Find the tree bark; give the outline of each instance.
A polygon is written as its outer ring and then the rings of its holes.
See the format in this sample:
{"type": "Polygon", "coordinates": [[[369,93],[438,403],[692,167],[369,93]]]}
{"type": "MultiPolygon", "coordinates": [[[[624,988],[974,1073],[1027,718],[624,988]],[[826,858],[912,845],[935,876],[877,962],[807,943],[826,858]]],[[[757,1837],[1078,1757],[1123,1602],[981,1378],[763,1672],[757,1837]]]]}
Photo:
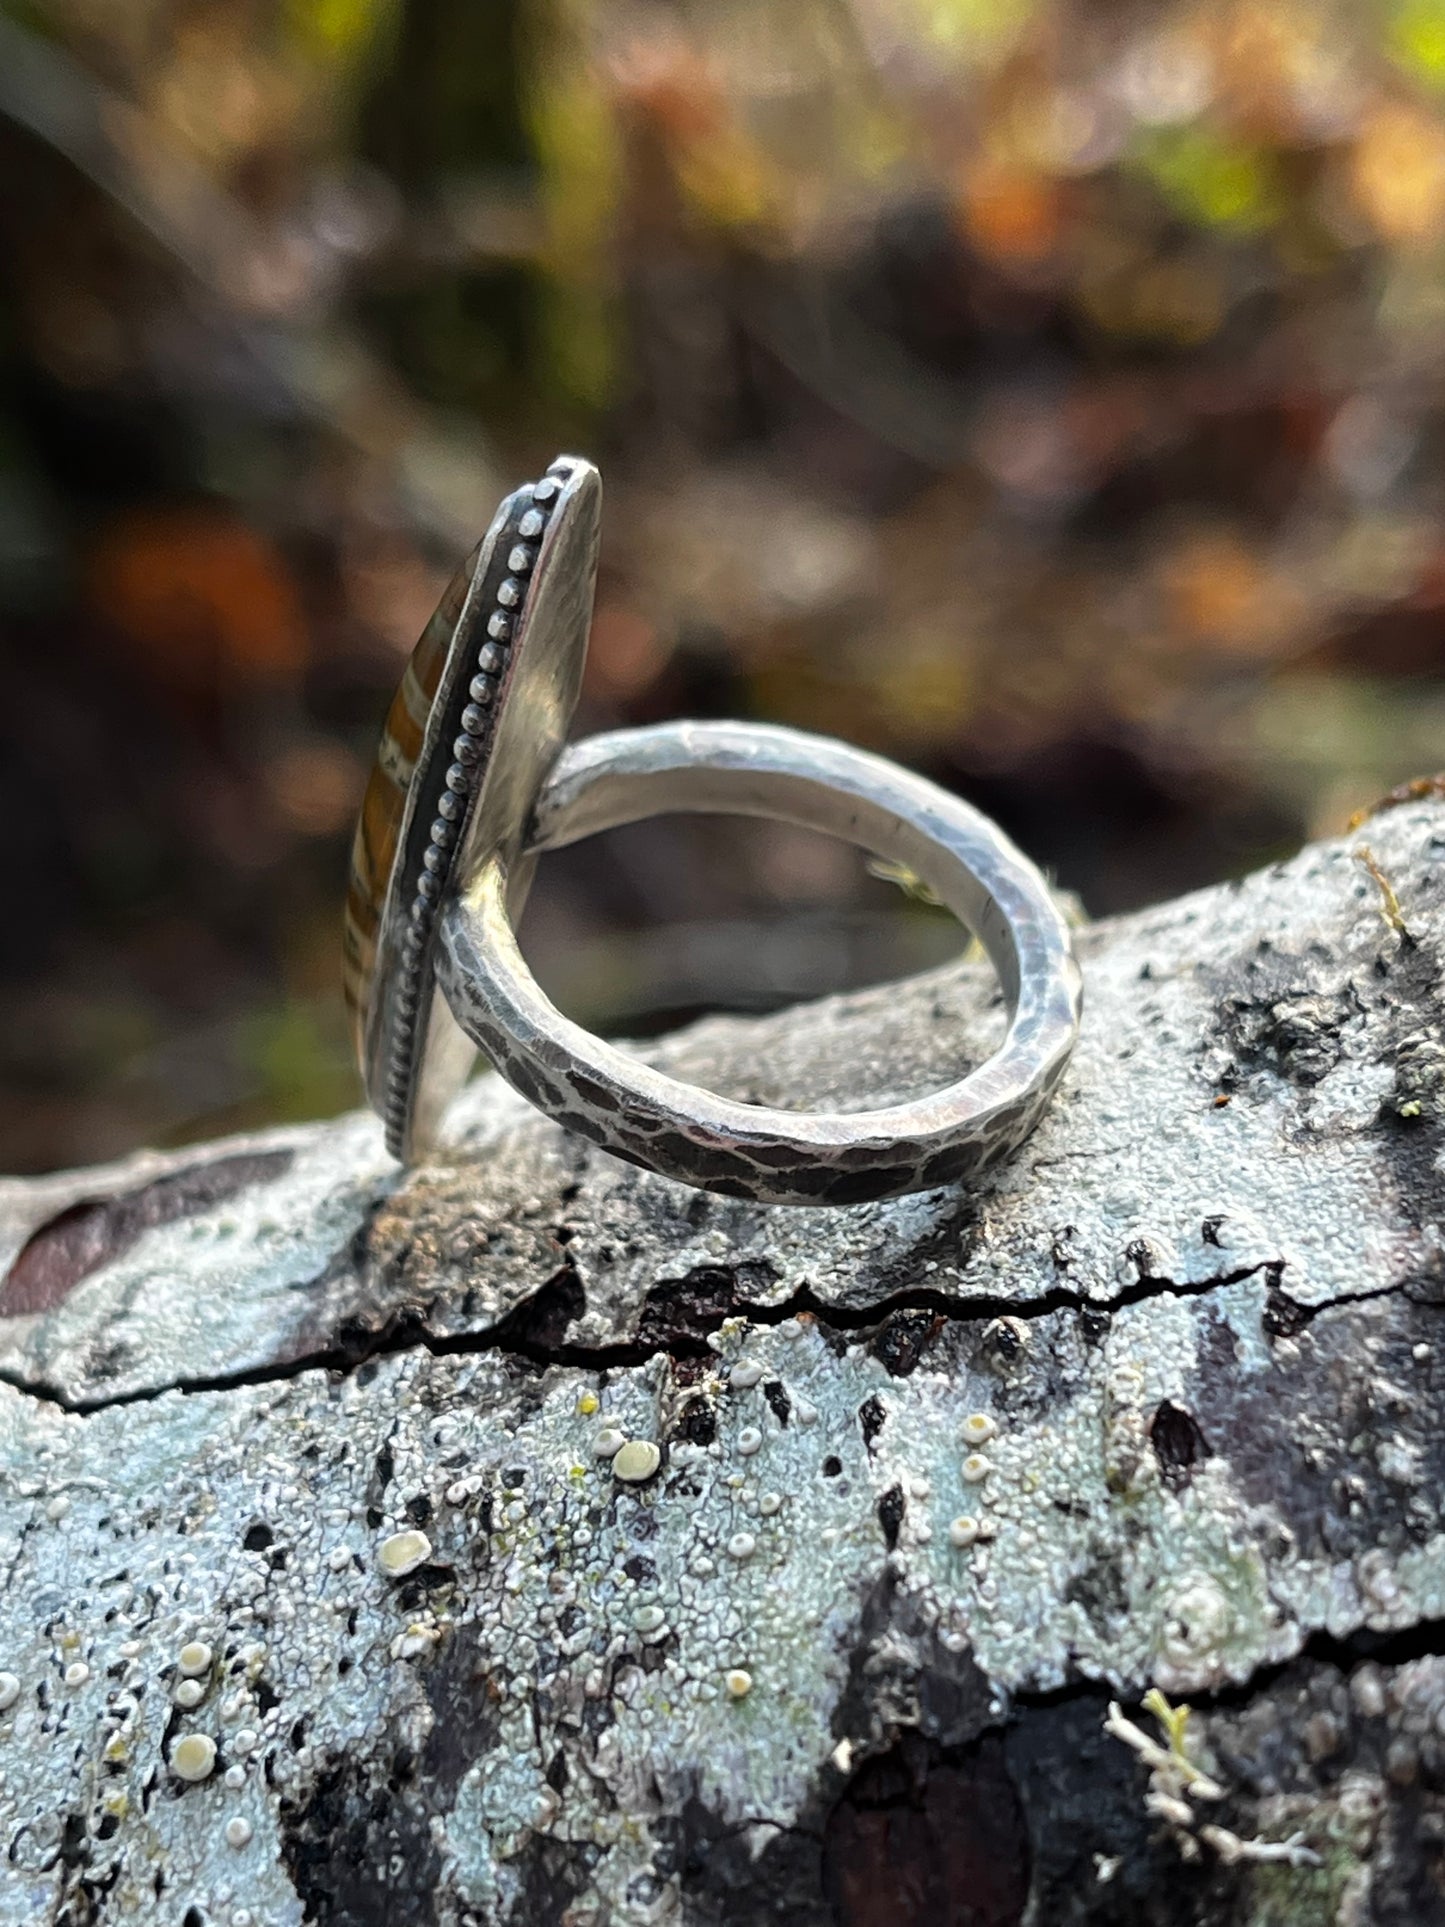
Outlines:
{"type": "MultiPolygon", "coordinates": [[[[845,1927],[1180,1922],[1406,1927],[1445,1920],[1445,1344],[1444,806],[1415,802],[1253,878],[1083,932],[1085,1029],[1060,1101],[1022,1155],[981,1189],[843,1209],[769,1210],[685,1190],[618,1164],[539,1119],[492,1078],[468,1092],[447,1160],[402,1175],[362,1116],[0,1188],[0,1850],[0,1923],[170,1922],[179,1927],[841,1922],[845,1927]],[[1151,1686],[1194,1710],[1178,1747],[1138,1701],[1151,1686]]],[[[669,1068],[764,1102],[890,1100],[984,1056],[1002,1021],[988,974],[967,965],[756,1022],[710,1021],[651,1050],[669,1068]]]]}

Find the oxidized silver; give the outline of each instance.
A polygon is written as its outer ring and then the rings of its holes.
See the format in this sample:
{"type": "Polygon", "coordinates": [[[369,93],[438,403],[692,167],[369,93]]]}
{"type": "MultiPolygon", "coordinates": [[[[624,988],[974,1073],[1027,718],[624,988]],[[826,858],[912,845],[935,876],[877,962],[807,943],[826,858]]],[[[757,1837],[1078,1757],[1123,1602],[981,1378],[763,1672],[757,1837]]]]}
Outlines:
{"type": "Polygon", "coordinates": [[[971,1176],[1016,1150],[1034,1127],[1064,1072],[1080,1023],[1081,983],[1069,931],[1038,871],[987,818],[955,796],[879,757],[789,729],[742,723],[679,723],[600,735],[566,750],[540,792],[521,864],[591,834],[664,811],[710,811],[775,818],[835,835],[912,869],[981,941],[998,975],[1011,1016],[1003,1045],[983,1065],[942,1090],[906,1103],[849,1113],[797,1113],[740,1103],[674,1080],[566,1019],[544,996],[522,957],[512,927],[518,859],[500,842],[460,877],[460,890],[443,905],[435,961],[437,980],[457,1025],[521,1094],[556,1121],[614,1154],[665,1176],[741,1198],[792,1205],[847,1204],[948,1184],[971,1176]]]}
{"type": "Polygon", "coordinates": [[[444,1112],[470,1072],[476,1053],[434,986],[437,911],[451,882],[494,854],[507,860],[514,915],[519,915],[531,872],[519,849],[539,787],[565,741],[581,686],[596,573],[601,491],[597,469],[579,457],[563,456],[536,482],[505,498],[483,539],[411,779],[394,865],[382,903],[374,990],[366,1016],[361,1065],[369,1099],[384,1121],[389,1150],[407,1162],[434,1146],[444,1112]]]}

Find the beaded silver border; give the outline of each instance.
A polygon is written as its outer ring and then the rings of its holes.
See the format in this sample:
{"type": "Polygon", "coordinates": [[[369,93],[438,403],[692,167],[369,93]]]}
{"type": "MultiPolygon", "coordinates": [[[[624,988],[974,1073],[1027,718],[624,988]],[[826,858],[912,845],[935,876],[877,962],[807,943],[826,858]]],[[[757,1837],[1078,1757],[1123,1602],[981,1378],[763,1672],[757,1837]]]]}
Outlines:
{"type": "MultiPolygon", "coordinates": [[[[383,1121],[387,1151],[395,1158],[402,1157],[417,1074],[418,1014],[428,988],[428,960],[436,929],[437,915],[482,777],[487,769],[503,681],[511,660],[511,643],[525,602],[540,543],[571,467],[560,460],[537,482],[516,492],[530,495],[530,505],[520,517],[506,565],[508,572],[499,584],[468,690],[468,697],[435,800],[436,813],[426,843],[400,949],[398,981],[393,992],[383,1121]]],[[[431,777],[431,767],[423,766],[413,775],[418,794],[431,777]]],[[[405,862],[405,848],[398,848],[396,863],[405,862]]]]}

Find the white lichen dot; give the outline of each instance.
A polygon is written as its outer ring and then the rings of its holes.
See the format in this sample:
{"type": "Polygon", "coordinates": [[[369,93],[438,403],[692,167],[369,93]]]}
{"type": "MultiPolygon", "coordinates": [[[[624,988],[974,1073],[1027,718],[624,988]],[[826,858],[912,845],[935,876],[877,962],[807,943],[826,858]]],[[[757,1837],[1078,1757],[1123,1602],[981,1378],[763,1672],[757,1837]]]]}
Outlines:
{"type": "Polygon", "coordinates": [[[548,1829],[555,1819],[560,1808],[560,1798],[551,1786],[545,1786],[537,1793],[532,1802],[530,1818],[532,1827],[538,1831],[548,1829]]]}
{"type": "Polygon", "coordinates": [[[1391,1608],[1399,1602],[1401,1587],[1395,1572],[1391,1569],[1389,1554],[1380,1547],[1362,1555],[1357,1564],[1356,1573],[1360,1588],[1369,1603],[1376,1607],[1391,1608]]]}
{"type": "Polygon", "coordinates": [[[252,1752],[258,1744],[259,1734],[252,1728],[242,1728],[235,1735],[231,1745],[232,1751],[242,1758],[252,1752]]]}
{"type": "Polygon", "coordinates": [[[755,1386],[761,1381],[763,1374],[763,1367],[755,1361],[743,1359],[737,1362],[732,1368],[729,1374],[729,1384],[734,1389],[749,1389],[755,1386]]]}
{"type": "Polygon", "coordinates": [[[1375,1719],[1383,1717],[1388,1708],[1388,1704],[1383,1680],[1378,1668],[1369,1662],[1357,1669],[1350,1679],[1350,1695],[1356,1711],[1364,1718],[1375,1719]]]}
{"type": "Polygon", "coordinates": [[[1176,1665],[1192,1667],[1212,1656],[1217,1656],[1234,1629],[1235,1614],[1230,1600],[1216,1579],[1206,1573],[1187,1573],[1168,1601],[1160,1641],[1163,1655],[1176,1665]]]}
{"type": "Polygon", "coordinates": [[[762,1432],[758,1427],[748,1426],[740,1431],[737,1441],[737,1452],[743,1456],[752,1456],[760,1450],[763,1440],[762,1432]]]}
{"type": "Polygon", "coordinates": [[[804,1328],[801,1321],[795,1317],[789,1317],[782,1320],[775,1329],[778,1337],[790,1342],[794,1341],[802,1336],[804,1328]]]}
{"type": "Polygon", "coordinates": [[[761,1516],[770,1517],[774,1515],[781,1509],[783,1502],[782,1497],[778,1493],[769,1491],[762,1494],[758,1502],[758,1509],[761,1516]]]}
{"type": "Polygon", "coordinates": [[[238,1763],[234,1763],[227,1767],[223,1775],[223,1781],[226,1787],[231,1790],[240,1790],[245,1784],[245,1768],[238,1763]]]}
{"type": "Polygon", "coordinates": [[[654,1604],[639,1608],[633,1617],[633,1626],[639,1633],[646,1634],[658,1631],[665,1624],[665,1611],[660,1607],[654,1604]]]}
{"type": "Polygon", "coordinates": [[[661,1463],[661,1450],[654,1442],[643,1440],[632,1440],[623,1444],[612,1459],[613,1474],[617,1479],[630,1483],[641,1483],[651,1478],[657,1471],[661,1463]]]}
{"type": "Polygon", "coordinates": [[[47,1518],[53,1522],[60,1522],[68,1515],[71,1509],[71,1501],[68,1495],[58,1494],[48,1502],[45,1509],[47,1518]]]}
{"type": "Polygon", "coordinates": [[[992,1461],[984,1454],[975,1452],[966,1456],[962,1463],[961,1474],[966,1483],[976,1484],[985,1481],[994,1469],[992,1461]]]}
{"type": "Polygon", "coordinates": [[[330,1570],[334,1573],[338,1573],[346,1569],[352,1562],[352,1554],[350,1549],[342,1544],[334,1547],[328,1556],[327,1563],[330,1570]]]}
{"type": "Polygon", "coordinates": [[[209,1644],[202,1641],[191,1641],[181,1647],[177,1662],[179,1672],[183,1677],[195,1678],[203,1675],[209,1671],[213,1658],[213,1651],[209,1644]]]}
{"type": "Polygon", "coordinates": [[[962,1549],[972,1545],[979,1537],[979,1524],[976,1518],[971,1515],[960,1515],[951,1522],[949,1529],[950,1542],[956,1548],[962,1549]]]}
{"type": "Polygon", "coordinates": [[[14,1705],[21,1691],[21,1683],[18,1677],[9,1671],[0,1672],[0,1712],[6,1711],[14,1705]]]}
{"type": "Polygon", "coordinates": [[[756,1540],[752,1534],[745,1532],[738,1532],[729,1539],[727,1547],[730,1556],[739,1561],[749,1559],[756,1549],[756,1540]]]}
{"type": "Polygon", "coordinates": [[[997,1432],[998,1428],[995,1420],[987,1413],[975,1412],[964,1419],[960,1429],[962,1438],[970,1445],[977,1446],[987,1443],[997,1432]]]}
{"type": "Polygon", "coordinates": [[[440,1641],[440,1632],[434,1627],[414,1623],[393,1641],[391,1649],[394,1658],[411,1659],[419,1657],[428,1652],[440,1641]]]}
{"type": "Polygon", "coordinates": [[[177,1777],[188,1782],[200,1782],[209,1778],[214,1768],[216,1757],[216,1744],[210,1736],[202,1733],[190,1733],[178,1740],[171,1749],[170,1766],[177,1777]]]}
{"type": "Polygon", "coordinates": [[[433,1547],[426,1534],[418,1530],[409,1529],[393,1534],[383,1541],[377,1551],[377,1563],[382,1573],[391,1578],[401,1578],[418,1569],[430,1559],[433,1547]]]}
{"type": "Polygon", "coordinates": [[[253,1836],[253,1830],[250,1822],[243,1816],[237,1815],[227,1821],[224,1831],[227,1844],[233,1848],[240,1849],[248,1845],[253,1836]]]}
{"type": "Polygon", "coordinates": [[[724,1682],[729,1695],[735,1699],[743,1699],[750,1691],[753,1684],[752,1676],[746,1669],[740,1667],[729,1669],[724,1676],[724,1682]]]}
{"type": "Polygon", "coordinates": [[[604,1427],[598,1431],[594,1439],[593,1448],[595,1456],[602,1458],[614,1458],[627,1442],[624,1432],[615,1427],[604,1427]]]}
{"type": "Polygon", "coordinates": [[[204,1696],[204,1686],[202,1682],[192,1678],[179,1680],[174,1690],[173,1699],[175,1704],[185,1710],[192,1709],[198,1705],[204,1696]]]}
{"type": "Polygon", "coordinates": [[[68,1686],[74,1688],[82,1685],[90,1678],[90,1668],[85,1662],[76,1660],[66,1667],[63,1675],[64,1683],[68,1686]]]}

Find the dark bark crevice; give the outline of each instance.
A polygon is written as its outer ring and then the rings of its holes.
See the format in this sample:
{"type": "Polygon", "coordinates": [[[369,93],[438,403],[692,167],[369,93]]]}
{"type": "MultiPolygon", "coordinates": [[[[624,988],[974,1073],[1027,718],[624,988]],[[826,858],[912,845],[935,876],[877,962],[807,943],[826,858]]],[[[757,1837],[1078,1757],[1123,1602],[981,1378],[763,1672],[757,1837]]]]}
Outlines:
{"type": "MultiPolygon", "coordinates": [[[[198,1394],[290,1381],[314,1370],[346,1375],[375,1360],[423,1350],[438,1358],[498,1354],[541,1371],[558,1365],[592,1372],[636,1368],[663,1350],[678,1361],[708,1357],[707,1337],[728,1318],[741,1317],[762,1328],[801,1316],[811,1317],[822,1327],[842,1334],[883,1333],[891,1319],[921,1313],[951,1325],[986,1322],[1003,1317],[1027,1323],[1068,1311],[1106,1316],[1157,1296],[1202,1297],[1263,1273],[1278,1274],[1279,1261],[1267,1260],[1195,1281],[1145,1276],[1105,1300],[1061,1286],[1023,1302],[992,1295],[955,1296],[926,1287],[905,1290],[867,1306],[838,1306],[820,1298],[806,1282],[780,1302],[760,1304],[741,1296],[703,1317],[698,1331],[671,1330],[667,1344],[635,1340],[596,1345],[568,1342],[555,1336],[576,1276],[569,1264],[489,1328],[441,1335],[425,1328],[422,1312],[410,1307],[374,1329],[357,1322],[342,1325],[333,1344],[308,1349],[289,1358],[218,1374],[178,1378],[165,1386],[148,1386],[92,1398],[72,1398],[43,1379],[29,1379],[11,1368],[0,1368],[0,1383],[78,1417],[117,1407],[151,1403],[171,1393],[198,1394]]],[[[1389,1295],[1404,1288],[1393,1284],[1378,1291],[1333,1299],[1330,1305],[1389,1295]]],[[[1312,1317],[1328,1306],[1300,1308],[1312,1317]]]]}

